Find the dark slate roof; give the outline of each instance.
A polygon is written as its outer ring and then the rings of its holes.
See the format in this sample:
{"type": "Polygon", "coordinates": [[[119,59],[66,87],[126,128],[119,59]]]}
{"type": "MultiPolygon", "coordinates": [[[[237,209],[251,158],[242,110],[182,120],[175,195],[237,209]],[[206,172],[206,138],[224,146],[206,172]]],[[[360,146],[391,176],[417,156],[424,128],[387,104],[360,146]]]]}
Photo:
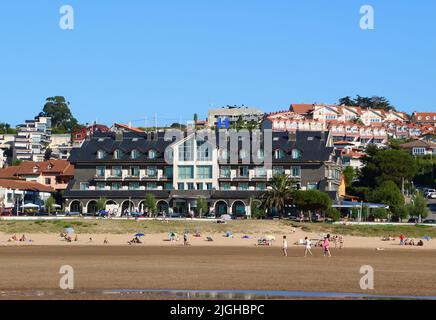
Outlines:
{"type": "Polygon", "coordinates": [[[70,155],[69,161],[73,163],[78,162],[85,162],[90,161],[94,162],[125,161],[130,161],[143,162],[143,160],[160,162],[164,161],[164,153],[166,149],[173,141],[164,141],[164,133],[160,133],[153,137],[149,134],[145,133],[123,133],[123,139],[117,140],[116,138],[116,134],[112,132],[105,133],[97,132],[90,140],[85,140],[81,148],[73,148],[70,155]],[[101,160],[97,159],[97,153],[100,149],[106,152],[106,158],[101,160]],[[156,159],[148,159],[148,152],[151,150],[157,151],[157,155],[156,159]],[[113,155],[116,150],[121,150],[123,154],[122,158],[115,160],[113,155]],[[136,149],[139,153],[138,159],[134,160],[131,159],[131,152],[136,149]]]}
{"type": "MultiPolygon", "coordinates": [[[[175,141],[164,141],[164,132],[159,132],[153,140],[150,133],[124,133],[123,138],[118,141],[114,132],[107,133],[97,133],[89,140],[85,140],[81,148],[73,149],[70,156],[69,161],[73,163],[80,162],[102,162],[121,161],[142,162],[146,160],[149,162],[160,162],[164,161],[164,155],[166,148],[175,141]],[[113,152],[118,149],[123,152],[123,157],[118,160],[113,160],[113,152]],[[105,159],[101,160],[96,159],[98,150],[104,150],[107,154],[105,159]],[[153,150],[157,151],[157,158],[153,160],[148,158],[148,150],[153,150]],[[139,158],[135,160],[130,159],[130,153],[134,150],[139,151],[139,158]]],[[[326,140],[328,136],[328,132],[309,132],[299,131],[294,134],[293,140],[287,132],[273,132],[272,152],[280,148],[283,152],[283,159],[273,159],[273,163],[280,163],[306,161],[329,161],[330,155],[335,154],[333,147],[326,147],[326,140]],[[301,152],[301,158],[297,159],[292,159],[292,152],[295,148],[301,152]]],[[[216,145],[219,146],[218,131],[216,137],[216,145]]],[[[238,141],[239,149],[243,145],[243,141],[238,141]]],[[[230,151],[230,141],[227,144],[230,151]]],[[[250,142],[252,139],[252,135],[250,135],[250,142]]]]}

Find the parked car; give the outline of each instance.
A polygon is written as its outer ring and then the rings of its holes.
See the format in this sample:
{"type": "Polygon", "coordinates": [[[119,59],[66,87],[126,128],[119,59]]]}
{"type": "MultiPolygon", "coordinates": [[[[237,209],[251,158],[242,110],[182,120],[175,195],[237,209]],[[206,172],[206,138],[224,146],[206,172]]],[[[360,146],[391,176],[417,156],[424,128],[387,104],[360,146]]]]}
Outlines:
{"type": "Polygon", "coordinates": [[[422,222],[425,224],[436,224],[436,220],[434,219],[427,219],[422,222]]]}
{"type": "Polygon", "coordinates": [[[171,218],[185,218],[185,214],[179,213],[170,213],[168,217],[171,218]]]}
{"type": "Polygon", "coordinates": [[[206,215],[205,218],[208,219],[216,219],[216,215],[212,213],[210,213],[206,215]]]}
{"type": "Polygon", "coordinates": [[[429,198],[431,194],[435,193],[436,195],[436,190],[434,189],[426,189],[424,192],[424,197],[429,198]]]}
{"type": "Polygon", "coordinates": [[[418,218],[410,218],[408,221],[408,223],[412,223],[415,224],[419,223],[419,222],[418,218]]]}
{"type": "Polygon", "coordinates": [[[430,192],[432,193],[428,193],[427,198],[430,199],[436,199],[436,192],[430,192]]]}

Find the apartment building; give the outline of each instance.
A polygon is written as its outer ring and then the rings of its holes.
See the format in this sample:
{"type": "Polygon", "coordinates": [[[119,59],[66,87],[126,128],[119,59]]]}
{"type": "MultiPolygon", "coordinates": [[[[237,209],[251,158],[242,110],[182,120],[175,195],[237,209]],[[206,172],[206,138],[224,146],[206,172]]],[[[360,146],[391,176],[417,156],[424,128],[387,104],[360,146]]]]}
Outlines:
{"type": "MultiPolygon", "coordinates": [[[[159,212],[196,212],[196,203],[199,196],[208,202],[209,211],[219,215],[226,213],[239,216],[250,215],[250,198],[258,198],[268,187],[268,182],[275,174],[284,173],[292,176],[300,189],[316,189],[327,192],[336,199],[338,195],[342,166],[339,154],[334,150],[331,138],[327,132],[299,132],[290,135],[282,132],[272,133],[270,156],[267,157],[263,148],[247,150],[244,144],[252,145],[253,135],[239,137],[236,142],[226,135],[229,131],[223,130],[206,138],[200,137],[195,133],[184,133],[182,138],[174,138],[163,132],[155,133],[117,132],[97,133],[85,140],[81,148],[73,149],[69,160],[75,167],[75,176],[64,194],[66,206],[71,212],[95,213],[97,201],[101,198],[107,199],[106,208],[119,215],[134,211],[143,213],[146,194],[150,193],[156,198],[159,212]],[[236,143],[238,151],[231,153],[229,147],[232,143],[236,143]],[[222,143],[223,135],[226,142],[222,143]]],[[[259,146],[266,145],[264,140],[259,146]]]]}
{"type": "Polygon", "coordinates": [[[222,108],[210,109],[208,112],[208,123],[209,127],[231,128],[235,128],[234,127],[239,119],[241,119],[246,122],[254,121],[260,123],[264,116],[264,112],[260,109],[256,108],[241,106],[227,106],[222,108]]]}
{"type": "Polygon", "coordinates": [[[15,146],[14,150],[15,154],[15,159],[27,161],[44,161],[45,152],[51,140],[51,118],[47,117],[38,117],[33,120],[28,120],[23,124],[17,125],[17,134],[15,138],[15,146]]]}

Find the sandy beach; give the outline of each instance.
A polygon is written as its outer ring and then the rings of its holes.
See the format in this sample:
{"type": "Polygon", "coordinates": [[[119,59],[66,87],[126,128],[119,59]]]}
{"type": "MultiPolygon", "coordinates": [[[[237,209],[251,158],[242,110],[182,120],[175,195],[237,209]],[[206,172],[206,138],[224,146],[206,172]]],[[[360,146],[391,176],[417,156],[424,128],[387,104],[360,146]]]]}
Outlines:
{"type": "MultiPolygon", "coordinates": [[[[7,241],[11,236],[10,234],[0,233],[0,246],[97,246],[128,246],[127,242],[133,238],[133,234],[78,234],[78,242],[74,241],[70,243],[61,238],[58,234],[44,234],[38,233],[32,234],[25,234],[27,239],[33,240],[24,242],[7,241]],[[106,238],[110,243],[104,244],[106,238]]],[[[199,237],[195,237],[191,234],[188,235],[188,240],[192,246],[211,247],[252,247],[257,244],[257,240],[265,235],[265,233],[249,234],[247,239],[242,237],[246,234],[236,233],[230,238],[225,236],[224,232],[222,233],[204,233],[199,237]],[[211,242],[206,241],[206,237],[210,237],[215,241],[211,242]]],[[[396,249],[407,250],[436,250],[436,240],[424,241],[424,247],[410,246],[400,246],[398,237],[393,241],[382,241],[380,237],[370,237],[344,236],[344,248],[351,248],[374,249],[392,250],[396,249]]],[[[310,239],[322,239],[325,234],[315,233],[306,233],[297,228],[296,232],[282,233],[266,233],[274,236],[277,240],[272,242],[272,247],[282,247],[282,235],[286,235],[289,245],[298,247],[300,246],[294,244],[307,237],[310,239]]],[[[183,246],[183,234],[178,234],[179,242],[170,243],[168,233],[159,233],[157,234],[146,234],[141,239],[142,243],[134,246],[183,246]]],[[[23,234],[16,234],[19,239],[23,234]]],[[[336,245],[332,243],[333,249],[336,245]]],[[[76,238],[73,234],[72,239],[76,238]]],[[[420,239],[415,238],[415,241],[420,239]]]]}

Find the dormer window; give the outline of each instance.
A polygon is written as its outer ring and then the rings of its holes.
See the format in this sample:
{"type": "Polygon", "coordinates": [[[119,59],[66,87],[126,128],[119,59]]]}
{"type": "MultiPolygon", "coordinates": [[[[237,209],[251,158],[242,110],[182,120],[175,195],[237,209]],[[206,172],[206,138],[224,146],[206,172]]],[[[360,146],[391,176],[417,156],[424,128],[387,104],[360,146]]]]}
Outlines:
{"type": "Polygon", "coordinates": [[[122,158],[122,151],[120,150],[115,150],[114,153],[114,159],[118,159],[117,160],[122,158]]]}
{"type": "Polygon", "coordinates": [[[105,151],[103,150],[99,150],[97,153],[97,158],[101,160],[102,159],[104,159],[105,155],[105,151]]]}
{"type": "Polygon", "coordinates": [[[301,157],[301,151],[297,149],[293,149],[292,152],[292,159],[300,159],[301,157]]]}
{"type": "Polygon", "coordinates": [[[136,150],[132,150],[131,153],[131,159],[135,160],[139,158],[139,154],[138,150],[134,149],[136,150]]]}
{"type": "Polygon", "coordinates": [[[36,166],[34,167],[33,168],[33,173],[37,173],[38,169],[38,167],[36,166]]]}
{"type": "Polygon", "coordinates": [[[282,159],[284,155],[283,150],[280,149],[276,149],[275,152],[275,159],[278,159],[276,160],[282,159]]]}
{"type": "Polygon", "coordinates": [[[157,153],[156,151],[152,149],[153,150],[149,150],[148,153],[148,158],[151,159],[156,159],[157,153]]]}

